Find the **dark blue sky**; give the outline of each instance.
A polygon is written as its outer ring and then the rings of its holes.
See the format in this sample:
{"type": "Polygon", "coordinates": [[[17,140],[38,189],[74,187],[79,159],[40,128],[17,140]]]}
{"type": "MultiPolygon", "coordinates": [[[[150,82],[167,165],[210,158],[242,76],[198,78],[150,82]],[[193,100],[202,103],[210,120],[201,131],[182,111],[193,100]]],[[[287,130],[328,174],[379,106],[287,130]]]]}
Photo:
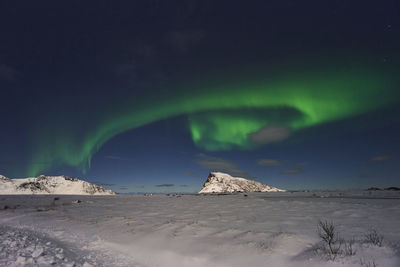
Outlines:
{"type": "Polygon", "coordinates": [[[210,171],[217,170],[251,178],[278,187],[288,189],[333,189],[399,186],[400,126],[399,90],[400,4],[394,1],[254,1],[250,3],[239,1],[4,1],[0,4],[0,107],[2,128],[0,132],[0,173],[10,177],[21,177],[40,174],[76,176],[99,183],[120,192],[198,192],[210,171]],[[199,128],[201,136],[197,142],[195,136],[199,128]],[[262,143],[253,138],[262,135],[262,143]],[[255,104],[261,98],[262,106],[255,104]]]}

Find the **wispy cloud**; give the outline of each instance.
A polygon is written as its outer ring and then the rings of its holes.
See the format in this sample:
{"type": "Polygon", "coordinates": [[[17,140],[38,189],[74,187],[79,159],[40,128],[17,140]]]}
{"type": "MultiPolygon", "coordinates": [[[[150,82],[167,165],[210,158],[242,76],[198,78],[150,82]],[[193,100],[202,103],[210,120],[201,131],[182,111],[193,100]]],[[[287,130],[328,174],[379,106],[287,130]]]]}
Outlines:
{"type": "Polygon", "coordinates": [[[112,155],[107,155],[109,156],[105,156],[103,157],[110,160],[121,161],[129,161],[134,160],[133,158],[123,157],[112,155]]]}
{"type": "Polygon", "coordinates": [[[2,160],[0,160],[0,165],[15,165],[16,163],[16,161],[2,160]]]}
{"type": "Polygon", "coordinates": [[[105,156],[106,159],[119,160],[121,159],[121,157],[109,155],[110,156],[105,156]]]}
{"type": "Polygon", "coordinates": [[[95,182],[93,183],[96,183],[97,185],[106,186],[115,186],[116,184],[109,183],[95,182]]]}
{"type": "Polygon", "coordinates": [[[190,51],[192,47],[193,47],[197,44],[202,40],[203,40],[206,35],[205,31],[199,30],[194,30],[190,31],[173,31],[168,33],[167,36],[167,43],[169,44],[175,49],[180,52],[186,53],[190,51]]]}
{"type": "Polygon", "coordinates": [[[186,175],[195,177],[197,175],[193,172],[189,171],[185,171],[184,174],[186,175]]]}
{"type": "Polygon", "coordinates": [[[294,168],[292,169],[284,170],[279,173],[283,174],[300,174],[304,172],[302,169],[298,168],[294,168]]]}
{"type": "Polygon", "coordinates": [[[118,189],[121,190],[128,190],[128,187],[122,186],[118,189]]]}
{"type": "Polygon", "coordinates": [[[268,126],[264,127],[258,131],[250,135],[250,139],[256,144],[260,145],[270,143],[278,142],[283,140],[289,137],[291,133],[290,129],[284,126],[276,125],[275,126],[271,125],[272,126],[268,126]]]}
{"type": "Polygon", "coordinates": [[[10,66],[3,63],[0,63],[0,80],[10,81],[14,81],[17,79],[18,71],[14,68],[10,66]]]}
{"type": "Polygon", "coordinates": [[[372,157],[369,161],[369,162],[373,162],[374,163],[387,161],[393,158],[392,157],[391,155],[377,155],[379,156],[372,157]]]}
{"type": "Polygon", "coordinates": [[[311,164],[308,162],[299,162],[294,165],[298,168],[306,167],[307,166],[311,164]]]}
{"type": "Polygon", "coordinates": [[[203,154],[199,154],[196,159],[195,162],[199,165],[211,171],[217,171],[226,172],[230,174],[230,175],[244,177],[250,177],[250,174],[247,172],[238,168],[235,164],[229,161],[225,160],[221,158],[210,156],[203,154]]]}
{"type": "Polygon", "coordinates": [[[157,185],[154,186],[158,187],[172,187],[176,185],[173,184],[161,184],[157,185]]]}
{"type": "Polygon", "coordinates": [[[264,166],[280,166],[284,164],[278,160],[268,159],[261,159],[257,161],[257,165],[264,166]]]}
{"type": "Polygon", "coordinates": [[[309,165],[311,163],[307,162],[297,162],[294,167],[289,169],[283,170],[279,173],[283,174],[294,175],[304,173],[304,172],[303,168],[309,165]]]}

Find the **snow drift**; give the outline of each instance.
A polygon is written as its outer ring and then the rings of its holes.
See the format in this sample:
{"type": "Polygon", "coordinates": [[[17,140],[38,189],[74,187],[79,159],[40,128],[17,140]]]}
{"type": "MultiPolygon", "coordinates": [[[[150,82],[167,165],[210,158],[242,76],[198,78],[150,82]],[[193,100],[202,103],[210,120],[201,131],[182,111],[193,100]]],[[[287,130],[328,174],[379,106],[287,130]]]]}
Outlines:
{"type": "Polygon", "coordinates": [[[285,190],[280,189],[267,185],[262,184],[258,182],[238,177],[233,177],[228,174],[223,173],[219,172],[211,172],[208,177],[208,178],[204,184],[203,187],[199,193],[223,193],[246,192],[284,192],[285,190]]]}
{"type": "Polygon", "coordinates": [[[100,186],[83,181],[73,177],[63,176],[46,176],[42,175],[38,177],[34,178],[10,179],[4,176],[0,175],[0,195],[25,194],[44,194],[77,195],[115,195],[116,193],[111,190],[108,190],[100,186]]]}

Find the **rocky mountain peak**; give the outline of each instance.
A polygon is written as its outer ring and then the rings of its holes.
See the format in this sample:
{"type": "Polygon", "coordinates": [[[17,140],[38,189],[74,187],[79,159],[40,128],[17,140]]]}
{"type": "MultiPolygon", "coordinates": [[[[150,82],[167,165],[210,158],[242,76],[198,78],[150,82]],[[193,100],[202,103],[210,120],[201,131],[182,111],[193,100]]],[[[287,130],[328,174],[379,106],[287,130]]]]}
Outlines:
{"type": "Polygon", "coordinates": [[[47,176],[43,175],[33,178],[11,179],[0,175],[0,181],[3,181],[0,185],[0,194],[60,194],[83,195],[112,195],[117,194],[111,190],[106,189],[101,186],[94,184],[92,184],[74,177],[64,176],[47,176]]]}
{"type": "Polygon", "coordinates": [[[246,192],[279,192],[286,191],[267,185],[265,185],[255,181],[239,177],[233,177],[228,174],[220,172],[211,172],[203,186],[202,190],[198,193],[223,193],[246,192]]]}

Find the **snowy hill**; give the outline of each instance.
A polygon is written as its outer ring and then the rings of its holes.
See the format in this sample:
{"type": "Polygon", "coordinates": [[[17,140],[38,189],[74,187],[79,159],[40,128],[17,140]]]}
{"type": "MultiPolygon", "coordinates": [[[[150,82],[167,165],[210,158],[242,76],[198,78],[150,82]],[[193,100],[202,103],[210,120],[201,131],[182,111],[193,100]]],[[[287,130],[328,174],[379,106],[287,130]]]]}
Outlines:
{"type": "Polygon", "coordinates": [[[245,178],[233,177],[227,174],[219,172],[211,172],[208,177],[208,178],[204,184],[202,190],[198,193],[222,193],[245,192],[282,192],[286,191],[271,186],[262,184],[258,182],[246,179],[245,178]]]}
{"type": "Polygon", "coordinates": [[[23,194],[53,194],[76,195],[112,195],[116,194],[112,190],[108,190],[100,186],[83,181],[76,178],[65,176],[46,176],[42,175],[38,177],[34,178],[14,179],[10,179],[4,176],[0,175],[0,195],[23,194]]]}

